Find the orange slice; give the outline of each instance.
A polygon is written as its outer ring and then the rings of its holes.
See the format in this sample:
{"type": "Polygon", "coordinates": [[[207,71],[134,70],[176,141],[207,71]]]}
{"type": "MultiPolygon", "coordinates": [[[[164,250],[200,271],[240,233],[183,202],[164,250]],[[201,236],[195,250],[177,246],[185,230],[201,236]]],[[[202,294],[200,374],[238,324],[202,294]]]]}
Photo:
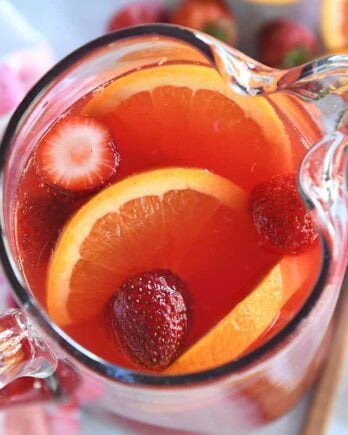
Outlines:
{"type": "MultiPolygon", "coordinates": [[[[197,274],[206,274],[209,286],[209,276],[222,276],[223,272],[231,274],[229,286],[234,279],[233,272],[226,269],[226,261],[239,267],[253,254],[261,258],[257,248],[257,237],[253,241],[252,229],[247,208],[247,197],[243,190],[225,178],[200,169],[171,168],[151,171],[130,177],[105,189],[93,198],[78,211],[64,229],[58,242],[49,266],[47,288],[47,303],[49,314],[61,326],[87,319],[97,314],[124,280],[137,273],[157,268],[170,269],[183,277],[190,287],[195,285],[197,274]],[[242,246],[246,234],[250,236],[242,246]]],[[[257,266],[261,271],[265,266],[261,261],[257,266]]]]}
{"type": "Polygon", "coordinates": [[[281,270],[278,264],[257,287],[254,291],[241,302],[207,334],[174,362],[169,368],[164,371],[168,374],[178,374],[203,370],[219,366],[233,360],[249,347],[272,323],[278,315],[283,303],[283,283],[281,270]]]}
{"type": "Polygon", "coordinates": [[[330,49],[334,49],[343,48],[348,46],[348,0],[323,0],[321,14],[321,29],[322,37],[327,48],[330,49]]]}
{"type": "Polygon", "coordinates": [[[271,177],[276,173],[294,170],[290,142],[282,122],[269,102],[263,97],[237,95],[214,69],[206,66],[183,64],[176,64],[143,69],[124,76],[97,90],[83,109],[82,114],[98,118],[108,126],[116,141],[121,156],[127,156],[121,163],[119,175],[125,176],[152,168],[168,165],[205,168],[228,178],[247,190],[263,179],[271,177]]]}
{"type": "MultiPolygon", "coordinates": [[[[295,296],[300,292],[299,299],[303,298],[294,308],[292,312],[296,312],[305,300],[316,281],[320,256],[320,249],[316,246],[298,256],[285,256],[271,271],[256,288],[213,328],[174,362],[164,373],[175,374],[190,373],[212,368],[229,362],[251,349],[255,349],[255,343],[260,344],[270,338],[271,334],[263,334],[277,321],[282,308],[295,296]]],[[[284,322],[276,328],[279,332],[280,326],[284,327],[284,322]]]]}

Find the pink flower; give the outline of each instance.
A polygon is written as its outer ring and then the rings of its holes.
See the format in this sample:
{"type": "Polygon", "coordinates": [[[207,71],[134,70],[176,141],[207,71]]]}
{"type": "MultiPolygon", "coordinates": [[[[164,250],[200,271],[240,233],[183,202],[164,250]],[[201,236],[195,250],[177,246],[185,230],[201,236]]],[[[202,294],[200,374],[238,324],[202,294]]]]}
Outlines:
{"type": "Polygon", "coordinates": [[[14,109],[21,100],[24,94],[23,86],[15,71],[7,65],[0,65],[0,116],[5,114],[14,109]]]}
{"type": "Polygon", "coordinates": [[[80,430],[80,419],[79,410],[77,406],[73,404],[68,404],[66,405],[55,406],[47,415],[50,427],[49,435],[77,435],[80,430]]]}
{"type": "MultiPolygon", "coordinates": [[[[37,405],[30,405],[11,408],[6,412],[4,424],[6,435],[49,435],[51,434],[46,414],[42,406],[35,404],[37,405]]],[[[65,435],[70,435],[66,431],[65,435]]]]}

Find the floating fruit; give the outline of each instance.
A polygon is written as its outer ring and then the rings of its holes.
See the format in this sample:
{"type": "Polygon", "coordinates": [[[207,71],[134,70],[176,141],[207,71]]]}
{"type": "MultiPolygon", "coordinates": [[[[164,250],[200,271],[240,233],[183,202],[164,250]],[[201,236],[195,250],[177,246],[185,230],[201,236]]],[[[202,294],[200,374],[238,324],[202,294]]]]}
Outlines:
{"type": "Polygon", "coordinates": [[[63,325],[88,319],[98,313],[118,288],[128,279],[136,274],[155,269],[168,269],[185,278],[185,270],[190,269],[190,276],[199,273],[191,268],[214,268],[216,263],[217,273],[224,261],[229,260],[229,264],[239,264],[243,255],[237,241],[237,225],[248,225],[248,214],[247,197],[243,190],[224,178],[201,169],[170,168],[143,173],[125,179],[105,189],[79,209],[64,229],[53,254],[49,268],[47,286],[47,304],[50,315],[59,325],[63,325]],[[200,260],[196,263],[197,255],[191,258],[190,251],[194,245],[201,252],[200,260]],[[232,237],[235,241],[235,247],[227,241],[232,237]],[[200,246],[211,246],[206,252],[200,246]],[[219,234],[224,237],[219,241],[219,234]],[[221,256],[227,257],[223,262],[221,256]],[[223,223],[230,222],[228,227],[223,223]]]}
{"type": "Polygon", "coordinates": [[[188,293],[185,285],[178,276],[167,270],[156,270],[145,272],[128,279],[116,291],[111,303],[110,316],[113,329],[116,336],[130,358],[146,368],[153,370],[163,369],[170,365],[182,348],[187,332],[187,309],[184,298],[184,293],[188,293]]]}
{"type": "Polygon", "coordinates": [[[143,171],[149,166],[159,167],[165,159],[168,165],[206,168],[235,181],[247,190],[257,183],[278,173],[294,170],[290,141],[283,124],[271,104],[263,97],[240,96],[234,93],[216,71],[210,67],[191,65],[168,65],[160,67],[144,69],[123,77],[100,89],[87,104],[82,113],[97,119],[109,126],[111,133],[117,142],[117,148],[121,156],[127,155],[120,166],[120,175],[143,171]],[[146,130],[139,120],[146,122],[146,130]]]}
{"type": "Polygon", "coordinates": [[[72,193],[91,192],[101,188],[116,174],[119,164],[119,158],[114,141],[107,128],[98,121],[90,118],[78,116],[67,116],[56,123],[43,138],[38,145],[35,156],[36,163],[40,174],[46,183],[59,189],[72,193]]]}
{"type": "Polygon", "coordinates": [[[253,190],[251,194],[251,210],[254,223],[263,240],[268,241],[278,250],[286,254],[298,254],[308,248],[317,236],[317,232],[314,226],[310,213],[305,207],[297,189],[296,177],[295,173],[278,175],[257,185],[253,190]]]}

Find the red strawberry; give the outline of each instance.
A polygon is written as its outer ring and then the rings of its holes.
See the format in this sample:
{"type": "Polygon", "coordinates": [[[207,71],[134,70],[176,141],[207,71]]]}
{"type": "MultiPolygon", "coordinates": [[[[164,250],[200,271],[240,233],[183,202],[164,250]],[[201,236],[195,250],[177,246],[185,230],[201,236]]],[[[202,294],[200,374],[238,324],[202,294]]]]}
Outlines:
{"type": "Polygon", "coordinates": [[[270,22],[261,30],[259,38],[259,48],[261,60],[263,63],[272,67],[283,68],[290,68],[304,63],[310,60],[317,50],[317,42],[312,32],[302,24],[283,19],[277,19],[270,22]]]}
{"type": "Polygon", "coordinates": [[[237,32],[235,19],[233,14],[227,7],[224,1],[220,0],[183,0],[175,10],[170,21],[175,24],[190,27],[207,33],[229,44],[234,45],[236,42],[236,36],[237,32]]]}
{"type": "Polygon", "coordinates": [[[48,184],[63,190],[74,193],[86,193],[94,191],[102,187],[115,176],[119,165],[119,157],[113,139],[105,126],[94,119],[78,116],[67,116],[56,123],[43,138],[37,148],[35,157],[37,167],[41,176],[48,184]]]}
{"type": "Polygon", "coordinates": [[[257,185],[253,190],[251,194],[251,208],[253,220],[257,230],[263,239],[271,242],[278,251],[287,254],[298,254],[307,248],[317,236],[317,234],[309,212],[306,209],[297,190],[295,174],[283,174],[270,179],[257,185]]]}
{"type": "Polygon", "coordinates": [[[166,11],[164,6],[158,2],[154,1],[142,1],[144,2],[133,3],[124,7],[120,10],[112,17],[107,26],[107,31],[109,32],[117,30],[125,27],[137,25],[153,23],[166,21],[166,11]]]}
{"type": "Polygon", "coordinates": [[[181,279],[169,271],[161,270],[155,270],[137,275],[129,279],[120,287],[112,301],[112,326],[119,340],[131,358],[148,369],[157,370],[164,369],[172,363],[182,348],[187,333],[187,311],[183,296],[186,289],[181,279]]]}
{"type": "Polygon", "coordinates": [[[76,201],[72,198],[64,194],[52,195],[44,192],[39,195],[28,194],[18,201],[17,212],[17,232],[19,252],[21,253],[21,260],[27,268],[33,267],[37,268],[39,264],[43,263],[48,260],[58,236],[59,232],[73,212],[77,209],[76,201]]]}

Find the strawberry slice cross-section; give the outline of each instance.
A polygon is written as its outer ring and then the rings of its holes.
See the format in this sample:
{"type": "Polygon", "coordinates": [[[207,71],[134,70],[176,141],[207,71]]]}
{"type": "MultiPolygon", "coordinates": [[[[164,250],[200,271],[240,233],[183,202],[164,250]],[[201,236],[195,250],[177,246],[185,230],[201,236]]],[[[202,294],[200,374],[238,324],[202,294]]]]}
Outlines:
{"type": "Polygon", "coordinates": [[[106,127],[101,123],[93,118],[71,115],[60,119],[41,140],[36,151],[36,162],[40,175],[46,183],[56,188],[73,193],[87,193],[98,190],[110,181],[116,174],[120,160],[114,140],[106,127]]]}

